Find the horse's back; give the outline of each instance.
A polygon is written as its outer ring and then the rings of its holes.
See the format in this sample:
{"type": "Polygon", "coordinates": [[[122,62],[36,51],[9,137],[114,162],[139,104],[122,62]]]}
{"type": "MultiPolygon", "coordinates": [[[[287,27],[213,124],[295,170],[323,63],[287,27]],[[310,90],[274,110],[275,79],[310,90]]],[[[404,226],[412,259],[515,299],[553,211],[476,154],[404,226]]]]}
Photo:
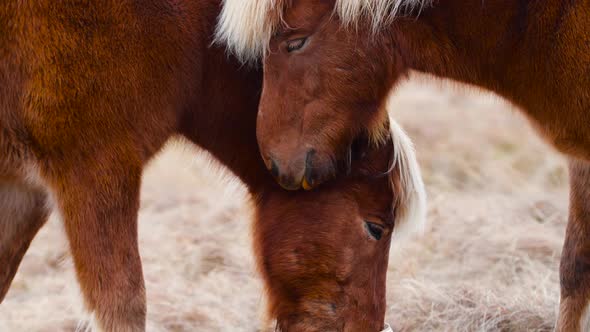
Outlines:
{"type": "Polygon", "coordinates": [[[542,135],[555,147],[563,153],[590,160],[590,130],[587,125],[590,120],[590,1],[568,1],[553,0],[544,2],[523,2],[519,13],[514,14],[514,24],[504,27],[511,42],[499,44],[507,48],[502,52],[507,56],[498,67],[502,72],[499,91],[495,89],[499,94],[507,97],[525,110],[525,113],[542,135]]]}

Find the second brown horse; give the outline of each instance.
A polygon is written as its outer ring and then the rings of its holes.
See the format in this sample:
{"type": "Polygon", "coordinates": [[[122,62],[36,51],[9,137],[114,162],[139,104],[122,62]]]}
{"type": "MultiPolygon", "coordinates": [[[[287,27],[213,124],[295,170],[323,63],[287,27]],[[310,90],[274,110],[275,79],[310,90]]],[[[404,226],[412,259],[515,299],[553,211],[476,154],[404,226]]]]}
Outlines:
{"type": "Polygon", "coordinates": [[[226,0],[218,35],[240,56],[247,59],[263,57],[265,77],[257,133],[262,154],[285,188],[313,187],[336,175],[335,161],[345,158],[350,144],[359,133],[368,132],[379,137],[385,117],[382,107],[395,86],[413,70],[451,79],[486,89],[504,97],[518,107],[547,141],[570,158],[571,194],[570,214],[560,268],[561,284],[560,316],[557,326],[559,331],[590,331],[590,2],[569,0],[443,0],[226,0]]]}

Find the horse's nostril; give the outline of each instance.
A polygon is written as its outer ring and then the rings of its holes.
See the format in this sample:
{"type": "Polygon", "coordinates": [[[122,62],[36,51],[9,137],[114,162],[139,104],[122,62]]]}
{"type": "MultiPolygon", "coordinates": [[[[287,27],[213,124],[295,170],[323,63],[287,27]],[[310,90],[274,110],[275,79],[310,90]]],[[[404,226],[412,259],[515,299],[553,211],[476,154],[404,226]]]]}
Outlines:
{"type": "Polygon", "coordinates": [[[312,159],[315,154],[316,154],[316,150],[314,149],[310,149],[307,151],[306,158],[306,167],[309,167],[312,159]]]}
{"type": "Polygon", "coordinates": [[[313,189],[315,183],[314,174],[313,169],[314,171],[313,162],[313,158],[316,152],[314,149],[309,149],[306,155],[305,164],[304,178],[303,176],[302,186],[304,190],[309,190],[313,189]]]}
{"type": "Polygon", "coordinates": [[[335,175],[335,165],[325,156],[317,153],[315,149],[309,149],[300,154],[296,154],[292,160],[287,160],[287,163],[281,163],[281,159],[276,159],[273,157],[268,158],[268,166],[271,174],[284,189],[293,190],[297,190],[302,188],[306,190],[310,190],[316,187],[323,182],[331,178],[335,175]]]}
{"type": "Polygon", "coordinates": [[[270,170],[271,174],[274,178],[278,178],[279,176],[279,169],[277,164],[274,159],[271,158],[270,161],[270,170]]]}

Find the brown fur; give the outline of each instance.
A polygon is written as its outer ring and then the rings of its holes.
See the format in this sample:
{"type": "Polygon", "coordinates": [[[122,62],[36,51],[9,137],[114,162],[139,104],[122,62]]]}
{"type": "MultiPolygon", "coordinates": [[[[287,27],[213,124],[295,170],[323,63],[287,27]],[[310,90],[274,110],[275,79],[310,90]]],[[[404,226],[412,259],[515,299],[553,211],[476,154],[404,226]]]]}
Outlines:
{"type": "MultiPolygon", "coordinates": [[[[411,69],[458,81],[493,91],[517,105],[548,142],[567,155],[580,160],[590,161],[590,13],[590,3],[586,1],[460,0],[438,1],[430,8],[424,8],[417,17],[398,18],[374,33],[368,19],[346,29],[333,12],[334,1],[302,0],[284,5],[284,25],[270,41],[270,50],[264,60],[265,79],[260,108],[266,112],[258,120],[258,137],[263,156],[283,166],[281,177],[287,179],[299,175],[301,150],[313,148],[323,154],[323,160],[333,161],[344,158],[346,149],[355,136],[364,130],[372,131],[386,97],[400,79],[405,77],[411,69]],[[287,52],[286,47],[290,40],[308,36],[306,47],[291,53],[287,52]]],[[[590,286],[587,282],[590,215],[586,211],[585,186],[589,179],[579,161],[572,166],[572,206],[561,269],[562,297],[558,331],[575,330],[590,296],[590,286]]],[[[334,166],[321,160],[310,167],[316,174],[316,185],[326,179],[324,174],[334,166]]]]}
{"type": "MultiPolygon", "coordinates": [[[[320,191],[302,192],[277,191],[273,196],[263,196],[258,212],[259,222],[255,224],[255,250],[269,296],[269,311],[272,317],[276,317],[279,331],[315,332],[324,331],[354,332],[359,331],[378,331],[382,330],[385,311],[385,296],[386,270],[391,237],[396,215],[391,204],[391,187],[385,175],[374,177],[386,170],[391,160],[383,151],[391,151],[392,141],[387,141],[385,149],[374,149],[361,161],[354,161],[352,174],[347,181],[337,180],[325,185],[320,191]],[[368,237],[362,219],[380,223],[386,228],[382,239],[378,241],[368,237]],[[371,192],[370,198],[362,197],[371,192]]],[[[392,190],[400,190],[399,174],[395,174],[392,190]]]]}
{"type": "Polygon", "coordinates": [[[285,193],[269,176],[259,154],[255,135],[256,115],[262,77],[260,71],[244,68],[219,47],[209,47],[220,0],[180,1],[93,1],[58,3],[52,0],[28,2],[9,1],[0,5],[0,203],[0,302],[6,293],[19,264],[34,235],[44,223],[53,203],[62,216],[87,309],[95,313],[99,329],[107,331],[144,331],[146,310],[145,293],[137,237],[137,218],[142,171],[148,161],[172,135],[182,135],[213,154],[248,186],[256,204],[256,247],[272,304],[271,313],[284,331],[314,331],[346,323],[340,330],[356,331],[355,325],[379,330],[383,323],[387,256],[393,224],[391,176],[399,178],[397,173],[376,178],[372,175],[387,169],[392,153],[391,139],[379,149],[367,149],[367,156],[354,162],[351,177],[344,177],[322,190],[308,193],[285,193]],[[368,237],[364,220],[382,224],[386,231],[380,242],[368,237]],[[332,303],[335,311],[328,311],[317,303],[332,303]]]}

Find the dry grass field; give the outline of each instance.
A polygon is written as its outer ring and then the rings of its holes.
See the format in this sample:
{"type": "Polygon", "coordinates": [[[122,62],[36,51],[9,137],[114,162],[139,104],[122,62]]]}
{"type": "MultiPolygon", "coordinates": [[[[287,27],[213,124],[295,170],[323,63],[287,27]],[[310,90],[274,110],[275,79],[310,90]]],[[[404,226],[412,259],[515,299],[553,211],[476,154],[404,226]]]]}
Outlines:
{"type": "MultiPolygon", "coordinates": [[[[567,216],[567,170],[564,158],[545,145],[520,115],[504,102],[485,93],[440,83],[426,83],[419,77],[402,86],[391,101],[391,111],[414,140],[429,193],[428,224],[424,235],[411,238],[392,247],[388,279],[388,303],[387,320],[399,331],[551,331],[558,303],[558,264],[567,216]]],[[[140,240],[147,291],[149,331],[263,331],[262,315],[264,304],[260,281],[255,272],[250,247],[250,210],[241,185],[227,175],[220,175],[203,154],[188,147],[173,144],[151,164],[145,175],[140,216],[140,240]]],[[[54,216],[33,243],[0,310],[0,331],[74,331],[83,327],[81,304],[66,241],[59,220],[54,216]]]]}

